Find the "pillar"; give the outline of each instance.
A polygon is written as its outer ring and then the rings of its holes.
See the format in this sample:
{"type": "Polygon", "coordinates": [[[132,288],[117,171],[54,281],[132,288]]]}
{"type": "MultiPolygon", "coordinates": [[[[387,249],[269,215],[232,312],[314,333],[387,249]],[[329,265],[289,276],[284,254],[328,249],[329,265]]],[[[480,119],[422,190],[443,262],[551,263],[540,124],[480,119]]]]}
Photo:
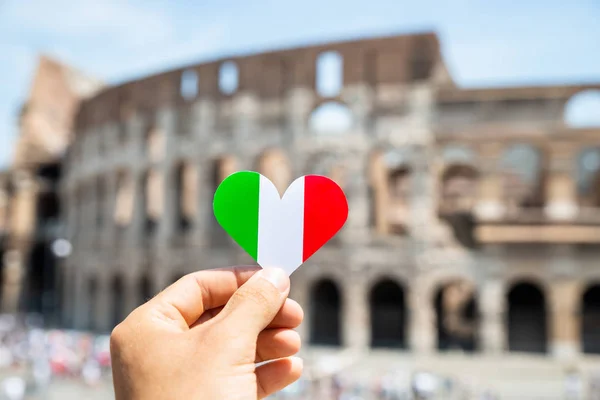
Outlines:
{"type": "Polygon", "coordinates": [[[387,169],[385,165],[383,152],[372,155],[370,160],[369,171],[369,177],[371,189],[373,191],[373,195],[371,207],[374,207],[375,230],[379,234],[385,235],[389,232],[389,228],[387,215],[387,211],[389,202],[389,198],[387,190],[387,169]]]}
{"type": "Polygon", "coordinates": [[[580,293],[579,287],[575,281],[571,280],[565,280],[554,283],[551,288],[549,302],[549,309],[550,315],[549,322],[550,336],[549,334],[551,352],[554,357],[562,359],[575,357],[580,351],[580,327],[581,323],[578,309],[580,293]]]}
{"type": "Polygon", "coordinates": [[[576,152],[576,148],[572,143],[566,142],[551,142],[548,149],[546,165],[547,177],[545,189],[545,198],[546,200],[545,213],[548,218],[554,220],[568,220],[576,216],[578,210],[577,201],[577,192],[575,176],[573,172],[573,168],[576,164],[574,157],[576,152]]]}
{"type": "Polygon", "coordinates": [[[346,280],[341,287],[342,311],[342,342],[344,346],[358,350],[369,348],[370,332],[368,296],[365,280],[360,276],[353,276],[346,280]]]}
{"type": "Polygon", "coordinates": [[[502,143],[493,142],[482,144],[479,148],[479,166],[481,174],[479,182],[479,191],[477,203],[475,210],[477,215],[482,219],[498,219],[502,217],[505,211],[505,207],[502,200],[502,178],[499,172],[499,163],[503,148],[502,143]]]}
{"type": "Polygon", "coordinates": [[[363,162],[358,161],[346,163],[347,170],[344,178],[343,186],[348,202],[349,209],[353,211],[348,214],[348,220],[345,225],[340,234],[344,242],[349,243],[363,242],[369,238],[370,231],[369,222],[370,205],[369,196],[369,186],[365,172],[367,169],[363,162]]]}
{"type": "MultiPolygon", "coordinates": [[[[160,175],[162,180],[161,193],[156,193],[155,196],[162,196],[162,208],[157,228],[157,233],[160,238],[159,242],[164,243],[176,233],[176,227],[175,208],[179,200],[175,188],[178,182],[175,182],[176,170],[179,160],[175,159],[174,155],[178,153],[177,148],[179,143],[186,133],[179,129],[178,113],[172,108],[159,111],[157,125],[163,135],[164,140],[163,157],[155,166],[157,171],[160,175]]],[[[187,133],[191,134],[193,129],[193,117],[190,117],[187,133]]],[[[193,107],[189,105],[191,114],[193,107]]]]}
{"type": "Polygon", "coordinates": [[[18,240],[25,240],[29,239],[35,229],[36,215],[36,207],[37,189],[33,178],[28,171],[18,171],[16,174],[15,184],[16,192],[11,203],[11,216],[10,233],[18,240]]]}
{"type": "Polygon", "coordinates": [[[3,276],[2,301],[2,311],[5,313],[14,313],[18,311],[24,273],[25,273],[23,262],[23,253],[18,250],[9,250],[4,255],[2,260],[4,265],[2,272],[3,276]]]}
{"type": "Polygon", "coordinates": [[[501,281],[495,279],[484,282],[479,295],[479,306],[481,318],[480,323],[480,346],[482,351],[488,354],[496,355],[502,352],[506,347],[506,341],[507,335],[505,322],[506,306],[505,287],[501,281]]]}
{"type": "Polygon", "coordinates": [[[311,317],[310,300],[310,287],[306,281],[306,280],[298,278],[298,273],[291,276],[291,284],[289,297],[297,302],[302,306],[304,313],[304,319],[301,325],[296,330],[307,344],[310,339],[310,321],[311,317]]]}
{"type": "Polygon", "coordinates": [[[428,354],[434,351],[436,344],[436,335],[435,312],[433,305],[432,293],[421,283],[412,286],[409,295],[408,307],[410,320],[409,331],[409,341],[411,350],[417,354],[428,354]]]}
{"type": "Polygon", "coordinates": [[[301,139],[306,136],[307,122],[311,114],[314,103],[314,90],[304,87],[296,87],[287,91],[287,97],[285,101],[287,125],[284,129],[284,132],[288,132],[291,135],[290,140],[296,141],[301,139]]]}
{"type": "Polygon", "coordinates": [[[254,134],[257,128],[255,123],[260,115],[260,102],[258,96],[251,92],[245,92],[236,95],[233,101],[234,115],[234,139],[233,143],[242,148],[245,146],[248,140],[252,140],[254,134]]]}
{"type": "Polygon", "coordinates": [[[169,163],[169,167],[164,169],[159,173],[163,174],[162,181],[162,189],[163,193],[159,194],[164,198],[162,211],[159,223],[158,230],[160,237],[160,242],[165,243],[179,233],[177,227],[179,222],[177,216],[177,210],[180,206],[179,202],[181,201],[178,195],[176,188],[179,183],[175,180],[180,178],[177,174],[177,170],[179,167],[179,162],[174,163],[169,163]]]}

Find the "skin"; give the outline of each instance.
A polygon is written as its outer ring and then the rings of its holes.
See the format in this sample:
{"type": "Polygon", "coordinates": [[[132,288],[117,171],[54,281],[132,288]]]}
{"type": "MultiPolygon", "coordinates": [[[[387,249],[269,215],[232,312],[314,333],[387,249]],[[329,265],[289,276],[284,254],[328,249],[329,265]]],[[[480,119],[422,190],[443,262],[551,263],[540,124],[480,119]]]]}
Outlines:
{"type": "Polygon", "coordinates": [[[298,333],[294,329],[302,322],[303,312],[299,304],[288,298],[290,282],[284,271],[272,268],[239,267],[202,271],[187,275],[135,310],[111,334],[111,352],[116,400],[209,399],[234,400],[261,399],[278,391],[297,380],[302,372],[302,360],[292,356],[299,351],[301,343],[298,333]],[[271,361],[256,367],[256,362],[271,361]]]}

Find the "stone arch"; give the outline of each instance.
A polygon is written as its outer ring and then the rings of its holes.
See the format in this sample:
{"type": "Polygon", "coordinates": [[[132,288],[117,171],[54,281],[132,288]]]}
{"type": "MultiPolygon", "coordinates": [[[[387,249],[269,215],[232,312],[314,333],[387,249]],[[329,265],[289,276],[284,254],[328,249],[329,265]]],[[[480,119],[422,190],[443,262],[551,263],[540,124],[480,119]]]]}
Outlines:
{"type": "Polygon", "coordinates": [[[440,178],[440,190],[438,211],[440,216],[449,224],[456,240],[465,247],[472,248],[476,246],[476,242],[474,233],[476,225],[474,212],[478,199],[479,173],[472,165],[466,164],[449,164],[443,171],[440,178]]]}
{"type": "Polygon", "coordinates": [[[451,144],[444,147],[441,152],[441,157],[444,165],[450,165],[454,164],[475,166],[476,161],[476,155],[473,149],[469,146],[464,145],[460,144],[451,144]]]}
{"type": "Polygon", "coordinates": [[[111,284],[111,296],[112,304],[111,311],[112,325],[113,327],[119,324],[125,317],[124,300],[125,302],[124,283],[124,279],[119,273],[113,277],[111,284]]]}
{"type": "Polygon", "coordinates": [[[314,109],[309,116],[308,127],[311,132],[318,135],[338,135],[349,132],[354,127],[354,116],[351,109],[346,105],[340,102],[329,101],[321,104],[314,109]]]}
{"type": "Polygon", "coordinates": [[[581,308],[581,346],[583,353],[590,354],[600,354],[600,284],[596,283],[587,287],[582,297],[581,308]]]}
{"type": "Polygon", "coordinates": [[[403,286],[399,284],[394,280],[386,278],[380,280],[372,287],[369,295],[371,342],[371,347],[391,347],[403,349],[407,347],[407,315],[406,296],[403,286]]]}
{"type": "Polygon", "coordinates": [[[434,298],[434,306],[436,313],[436,317],[437,339],[438,349],[443,351],[454,350],[458,350],[471,352],[477,350],[477,336],[479,324],[479,319],[475,286],[471,281],[464,279],[452,279],[438,286],[434,298]]]}
{"type": "Polygon", "coordinates": [[[503,187],[503,196],[509,213],[524,208],[540,208],[544,206],[545,202],[545,191],[544,158],[541,150],[533,145],[525,143],[517,143],[507,148],[501,156],[499,168],[502,177],[503,187]]]}
{"type": "Polygon", "coordinates": [[[212,162],[211,186],[213,190],[217,190],[216,189],[222,181],[230,175],[237,171],[237,161],[235,157],[231,155],[223,155],[217,158],[212,162]]]}
{"type": "Polygon", "coordinates": [[[507,303],[508,307],[507,318],[508,345],[509,351],[537,353],[546,353],[548,344],[547,307],[544,291],[542,287],[530,281],[520,281],[512,284],[507,294],[507,303]]]}
{"type": "Polygon", "coordinates": [[[311,317],[310,326],[310,340],[311,344],[340,346],[342,343],[342,327],[341,323],[342,301],[341,294],[337,284],[331,279],[321,279],[312,285],[310,296],[311,317]]]}
{"type": "Polygon", "coordinates": [[[446,166],[441,175],[441,200],[444,207],[457,212],[471,212],[477,199],[477,195],[479,174],[476,168],[471,165],[463,163],[454,163],[446,166]]]}
{"type": "Polygon", "coordinates": [[[164,188],[163,175],[157,169],[151,168],[143,176],[143,199],[142,204],[145,211],[144,226],[146,233],[150,234],[154,233],[163,214],[163,204],[164,188]]]}
{"type": "Polygon", "coordinates": [[[258,171],[272,181],[281,196],[283,194],[291,182],[292,176],[291,164],[286,154],[281,149],[270,149],[263,152],[258,158],[258,171]]]}
{"type": "Polygon", "coordinates": [[[339,52],[333,51],[327,51],[319,54],[316,61],[315,87],[318,94],[323,97],[334,97],[339,95],[343,88],[344,74],[343,57],[339,52]]]}
{"type": "Polygon", "coordinates": [[[380,150],[371,155],[369,170],[371,191],[371,202],[373,221],[378,233],[388,234],[393,233],[402,235],[406,233],[410,206],[410,197],[412,190],[412,170],[410,166],[410,155],[408,149],[393,149],[388,151],[380,150]]]}
{"type": "Polygon", "coordinates": [[[192,69],[188,69],[182,72],[180,82],[180,94],[183,99],[187,101],[195,99],[198,95],[199,87],[199,79],[197,71],[192,69]]]}
{"type": "Polygon", "coordinates": [[[581,150],[577,157],[576,164],[576,179],[579,202],[582,207],[596,208],[600,207],[600,146],[594,147],[587,147],[581,150]]]}
{"type": "Polygon", "coordinates": [[[588,127],[600,127],[600,90],[596,89],[597,90],[585,90],[576,94],[566,103],[564,111],[564,120],[567,125],[577,128],[588,127]]]}
{"type": "Polygon", "coordinates": [[[197,212],[198,184],[198,172],[196,166],[186,161],[180,161],[175,168],[175,212],[178,231],[184,233],[190,230],[193,225],[197,212]]]}

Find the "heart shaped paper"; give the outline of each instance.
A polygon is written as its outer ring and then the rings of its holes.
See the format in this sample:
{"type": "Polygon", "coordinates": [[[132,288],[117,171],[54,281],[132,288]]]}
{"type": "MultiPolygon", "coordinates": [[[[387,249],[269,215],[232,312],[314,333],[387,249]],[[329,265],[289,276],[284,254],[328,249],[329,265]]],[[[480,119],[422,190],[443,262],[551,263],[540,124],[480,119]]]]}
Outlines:
{"type": "Polygon", "coordinates": [[[332,180],[324,176],[308,175],[296,179],[288,188],[282,199],[274,185],[270,180],[256,172],[242,171],[228,176],[219,186],[214,194],[213,208],[216,219],[229,235],[263,267],[272,266],[283,268],[289,275],[339,231],[346,221],[348,213],[348,204],[342,189],[332,180]]]}

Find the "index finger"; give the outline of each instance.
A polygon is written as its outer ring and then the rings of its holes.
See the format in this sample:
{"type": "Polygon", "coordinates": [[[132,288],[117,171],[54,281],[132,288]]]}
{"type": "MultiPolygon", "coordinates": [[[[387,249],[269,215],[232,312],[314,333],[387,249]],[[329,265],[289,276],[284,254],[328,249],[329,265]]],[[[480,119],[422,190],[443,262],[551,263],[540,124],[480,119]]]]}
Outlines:
{"type": "Polygon", "coordinates": [[[207,310],[224,305],[238,288],[262,268],[250,266],[242,266],[199,271],[186,275],[167,288],[150,301],[149,304],[159,304],[166,305],[176,311],[175,316],[171,315],[168,317],[179,319],[186,329],[191,325],[207,310]]]}

